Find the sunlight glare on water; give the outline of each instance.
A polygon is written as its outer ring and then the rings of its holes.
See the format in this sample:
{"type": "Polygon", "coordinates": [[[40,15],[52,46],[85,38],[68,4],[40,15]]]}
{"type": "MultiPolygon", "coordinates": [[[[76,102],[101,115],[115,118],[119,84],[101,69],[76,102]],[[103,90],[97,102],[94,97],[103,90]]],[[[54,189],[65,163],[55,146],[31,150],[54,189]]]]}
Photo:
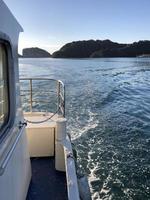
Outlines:
{"type": "Polygon", "coordinates": [[[66,116],[68,120],[68,133],[70,133],[77,150],[78,158],[77,162],[81,171],[87,174],[89,181],[93,199],[111,199],[118,200],[133,199],[137,200],[150,199],[150,80],[150,58],[110,58],[104,59],[20,59],[20,77],[40,77],[60,79],[66,84],[66,116]]]}

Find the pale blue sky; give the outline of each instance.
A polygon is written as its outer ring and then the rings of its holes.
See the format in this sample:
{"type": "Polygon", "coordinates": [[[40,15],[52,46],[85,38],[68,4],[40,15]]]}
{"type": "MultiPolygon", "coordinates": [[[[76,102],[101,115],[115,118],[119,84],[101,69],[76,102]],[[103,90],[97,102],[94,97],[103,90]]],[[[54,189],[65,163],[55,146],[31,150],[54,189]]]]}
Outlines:
{"type": "Polygon", "coordinates": [[[24,29],[24,33],[22,33],[20,37],[19,52],[21,52],[21,49],[25,47],[37,46],[43,48],[47,50],[51,53],[59,48],[66,43],[76,40],[91,39],[110,39],[114,41],[121,42],[131,42],[141,40],[150,39],[150,0],[3,0],[7,5],[20,23],[24,29]]]}

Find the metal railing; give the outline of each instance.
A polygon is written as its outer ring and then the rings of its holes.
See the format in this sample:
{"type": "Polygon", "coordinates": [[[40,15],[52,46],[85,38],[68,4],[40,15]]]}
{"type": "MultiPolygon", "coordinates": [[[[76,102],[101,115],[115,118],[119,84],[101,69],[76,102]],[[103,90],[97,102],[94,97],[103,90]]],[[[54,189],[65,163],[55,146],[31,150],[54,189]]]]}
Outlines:
{"type": "Polygon", "coordinates": [[[65,117],[65,86],[63,82],[59,80],[52,79],[46,78],[20,78],[20,87],[21,97],[27,98],[21,103],[25,104],[23,103],[29,104],[29,111],[32,112],[33,112],[34,108],[37,105],[43,104],[46,105],[47,110],[45,111],[52,109],[53,106],[53,108],[56,106],[55,110],[51,111],[55,113],[56,112],[64,117],[65,117]],[[55,100],[51,101],[51,100],[54,96],[56,97],[55,100]],[[48,100],[47,97],[47,95],[51,95],[51,98],[49,96],[48,100]],[[43,98],[38,99],[38,96],[43,98]],[[52,104],[50,109],[50,104],[52,104]],[[44,84],[44,87],[41,86],[44,84]],[[47,99],[47,101],[45,100],[46,99],[47,99]],[[35,97],[36,95],[36,99],[35,97]]]}

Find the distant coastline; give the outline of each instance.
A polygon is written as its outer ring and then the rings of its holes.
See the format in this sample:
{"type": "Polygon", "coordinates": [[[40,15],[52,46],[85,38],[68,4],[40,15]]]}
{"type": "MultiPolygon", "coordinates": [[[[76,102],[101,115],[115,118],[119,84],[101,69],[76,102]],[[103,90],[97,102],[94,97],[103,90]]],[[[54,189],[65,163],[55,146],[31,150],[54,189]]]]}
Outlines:
{"type": "Polygon", "coordinates": [[[121,57],[140,57],[138,58],[146,57],[150,57],[150,41],[146,40],[143,40],[129,44],[125,44],[109,41],[111,40],[85,40],[81,41],[76,41],[69,43],[66,44],[57,51],[55,52],[51,55],[50,53],[43,49],[41,49],[37,47],[33,48],[34,47],[23,49],[23,55],[18,55],[19,57],[24,58],[51,58],[49,57],[56,58],[92,58],[121,57]]]}

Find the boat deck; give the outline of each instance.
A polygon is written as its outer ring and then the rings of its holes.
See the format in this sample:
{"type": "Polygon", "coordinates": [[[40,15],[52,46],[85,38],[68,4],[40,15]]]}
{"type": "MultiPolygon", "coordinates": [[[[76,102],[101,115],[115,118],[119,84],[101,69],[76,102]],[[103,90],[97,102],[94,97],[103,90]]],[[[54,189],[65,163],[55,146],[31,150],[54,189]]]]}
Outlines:
{"type": "Polygon", "coordinates": [[[55,170],[55,162],[54,158],[48,157],[44,158],[33,158],[31,159],[32,171],[32,179],[29,188],[26,200],[50,200],[67,200],[67,191],[66,178],[66,174],[63,172],[59,172],[55,170]]]}

